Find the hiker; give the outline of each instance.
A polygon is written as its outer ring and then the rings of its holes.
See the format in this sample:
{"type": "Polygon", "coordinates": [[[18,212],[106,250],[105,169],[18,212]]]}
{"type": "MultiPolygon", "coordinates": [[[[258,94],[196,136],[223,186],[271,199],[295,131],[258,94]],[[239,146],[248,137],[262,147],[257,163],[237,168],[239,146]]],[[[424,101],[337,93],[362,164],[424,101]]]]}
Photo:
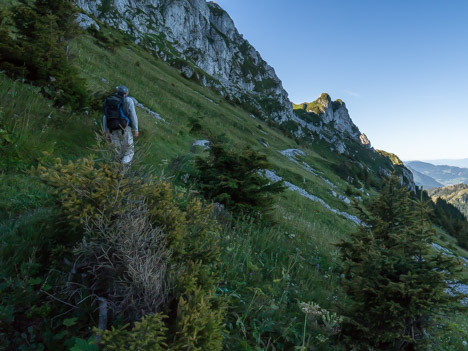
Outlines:
{"type": "Polygon", "coordinates": [[[104,102],[104,107],[103,128],[107,138],[109,140],[114,144],[121,160],[122,164],[127,164],[132,160],[134,153],[133,137],[139,137],[138,126],[138,119],[136,113],[133,99],[128,96],[129,92],[128,88],[125,86],[118,86],[116,89],[116,93],[108,96],[104,102]]]}

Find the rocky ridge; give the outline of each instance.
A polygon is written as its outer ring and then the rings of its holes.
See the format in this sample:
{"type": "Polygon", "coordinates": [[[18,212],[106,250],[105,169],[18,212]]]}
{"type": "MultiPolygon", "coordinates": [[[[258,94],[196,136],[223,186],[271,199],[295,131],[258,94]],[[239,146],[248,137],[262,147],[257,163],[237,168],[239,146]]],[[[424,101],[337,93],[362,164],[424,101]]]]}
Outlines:
{"type": "Polygon", "coordinates": [[[216,3],[203,0],[75,0],[76,4],[85,12],[78,16],[77,21],[81,27],[102,30],[100,24],[105,23],[124,32],[133,37],[135,42],[154,52],[157,56],[179,69],[184,76],[216,90],[227,99],[242,105],[256,117],[276,122],[299,139],[313,140],[317,138],[330,144],[330,150],[348,156],[356,156],[359,148],[365,149],[371,154],[375,153],[367,137],[361,133],[350,117],[344,102],[340,100],[332,101],[328,94],[322,94],[314,103],[304,104],[303,108],[294,109],[273,68],[265,62],[257,51],[238,31],[229,15],[216,3]]]}
{"type": "MultiPolygon", "coordinates": [[[[293,113],[287,94],[273,68],[265,62],[257,51],[237,30],[231,17],[216,3],[203,0],[95,0],[76,0],[77,5],[85,12],[114,27],[130,35],[139,43],[154,51],[163,59],[177,66],[186,77],[200,81],[203,85],[213,87],[226,97],[236,102],[249,104],[259,117],[272,119],[279,123],[293,119],[293,113]]],[[[85,26],[91,23],[82,17],[80,21],[85,26]]]]}

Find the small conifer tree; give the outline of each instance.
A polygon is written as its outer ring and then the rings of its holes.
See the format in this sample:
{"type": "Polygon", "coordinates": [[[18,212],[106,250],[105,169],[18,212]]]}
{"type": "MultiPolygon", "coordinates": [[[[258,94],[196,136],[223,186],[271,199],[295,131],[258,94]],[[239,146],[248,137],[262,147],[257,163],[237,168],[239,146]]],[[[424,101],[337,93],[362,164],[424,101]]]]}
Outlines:
{"type": "Polygon", "coordinates": [[[200,157],[195,161],[199,172],[199,181],[197,185],[206,196],[214,201],[225,205],[235,211],[248,213],[252,214],[268,212],[272,207],[273,202],[272,194],[278,193],[284,190],[282,182],[270,183],[261,173],[262,170],[266,169],[270,166],[266,155],[261,154],[248,147],[240,151],[226,149],[224,144],[218,142],[211,145],[210,152],[210,156],[206,159],[200,157]]]}
{"type": "Polygon", "coordinates": [[[19,5],[14,6],[10,12],[3,10],[0,26],[0,69],[16,78],[24,78],[41,87],[42,93],[53,100],[56,106],[69,106],[73,109],[78,109],[87,105],[88,95],[85,84],[85,80],[79,77],[78,70],[69,63],[68,42],[80,31],[74,20],[77,13],[76,7],[69,0],[37,0],[33,2],[21,0],[19,5]]]}
{"type": "Polygon", "coordinates": [[[360,209],[364,225],[346,241],[339,244],[344,265],[344,287],[353,302],[348,321],[345,326],[345,333],[364,350],[375,348],[381,350],[407,350],[424,349],[425,337],[428,328],[437,312],[454,307],[453,302],[461,298],[455,294],[446,294],[450,289],[449,282],[456,279],[457,265],[454,259],[431,248],[434,232],[428,217],[428,210],[425,203],[411,200],[408,191],[400,186],[398,177],[394,176],[386,181],[379,196],[360,209]]]}

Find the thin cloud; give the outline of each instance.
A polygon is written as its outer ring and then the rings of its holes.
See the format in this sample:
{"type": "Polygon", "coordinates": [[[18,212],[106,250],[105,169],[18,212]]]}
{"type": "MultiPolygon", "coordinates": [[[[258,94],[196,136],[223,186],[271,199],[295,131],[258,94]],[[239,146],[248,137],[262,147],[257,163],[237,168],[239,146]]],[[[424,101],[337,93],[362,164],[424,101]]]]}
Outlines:
{"type": "Polygon", "coordinates": [[[360,97],[361,95],[359,93],[347,90],[344,90],[345,93],[353,97],[360,97]]]}

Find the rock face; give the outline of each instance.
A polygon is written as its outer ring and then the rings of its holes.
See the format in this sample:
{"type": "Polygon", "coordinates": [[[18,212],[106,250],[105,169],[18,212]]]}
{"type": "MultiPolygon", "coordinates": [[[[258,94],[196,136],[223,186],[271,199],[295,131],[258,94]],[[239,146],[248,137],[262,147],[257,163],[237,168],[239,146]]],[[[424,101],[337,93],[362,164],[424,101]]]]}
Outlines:
{"type": "Polygon", "coordinates": [[[371,144],[369,140],[366,135],[366,133],[365,135],[364,133],[360,135],[360,140],[361,144],[369,148],[371,148],[371,144]]]}
{"type": "Polygon", "coordinates": [[[416,192],[416,186],[412,172],[405,167],[404,166],[400,166],[402,173],[401,179],[401,183],[402,185],[406,185],[409,190],[413,192],[416,192]]]}
{"type": "Polygon", "coordinates": [[[367,148],[371,148],[370,142],[365,134],[361,134],[358,127],[354,124],[351,118],[344,102],[340,100],[333,101],[328,94],[324,93],[317,99],[310,103],[304,103],[296,105],[295,114],[296,116],[295,121],[303,128],[295,133],[298,134],[304,133],[304,130],[317,135],[321,139],[325,140],[331,144],[335,150],[341,154],[345,153],[346,147],[343,141],[348,138],[367,148]],[[310,122],[311,119],[316,122],[310,122]]]}
{"type": "Polygon", "coordinates": [[[345,103],[340,100],[338,100],[332,103],[330,98],[329,105],[332,105],[332,116],[331,120],[334,124],[335,129],[341,133],[346,133],[352,138],[357,141],[360,141],[360,136],[361,134],[358,128],[353,122],[350,117],[347,109],[345,103]]]}
{"type": "Polygon", "coordinates": [[[305,103],[294,112],[289,98],[273,68],[265,62],[257,51],[238,31],[229,15],[217,3],[200,0],[73,0],[86,13],[78,16],[77,20],[84,29],[93,27],[99,30],[99,25],[92,17],[97,19],[130,35],[135,42],[154,52],[161,58],[179,69],[182,75],[214,89],[229,100],[243,105],[253,116],[274,121],[299,138],[318,138],[330,144],[330,149],[345,156],[355,156],[359,147],[364,147],[373,151],[366,136],[361,133],[350,117],[344,101],[339,100],[333,101],[328,94],[323,94],[313,103],[305,103]]]}
{"type": "Polygon", "coordinates": [[[87,29],[93,27],[97,30],[99,31],[100,29],[100,27],[95,20],[84,14],[81,13],[76,17],[76,21],[81,28],[83,29],[87,29]]]}
{"type": "Polygon", "coordinates": [[[201,0],[75,0],[79,7],[103,21],[133,36],[136,41],[157,52],[159,56],[168,61],[176,59],[178,68],[190,79],[194,76],[205,85],[213,87],[231,100],[249,103],[259,116],[272,119],[280,123],[293,119],[293,113],[287,94],[273,68],[266,63],[260,55],[238,31],[229,15],[217,3],[201,0]],[[207,74],[201,74],[195,70],[196,66],[207,74]]]}

